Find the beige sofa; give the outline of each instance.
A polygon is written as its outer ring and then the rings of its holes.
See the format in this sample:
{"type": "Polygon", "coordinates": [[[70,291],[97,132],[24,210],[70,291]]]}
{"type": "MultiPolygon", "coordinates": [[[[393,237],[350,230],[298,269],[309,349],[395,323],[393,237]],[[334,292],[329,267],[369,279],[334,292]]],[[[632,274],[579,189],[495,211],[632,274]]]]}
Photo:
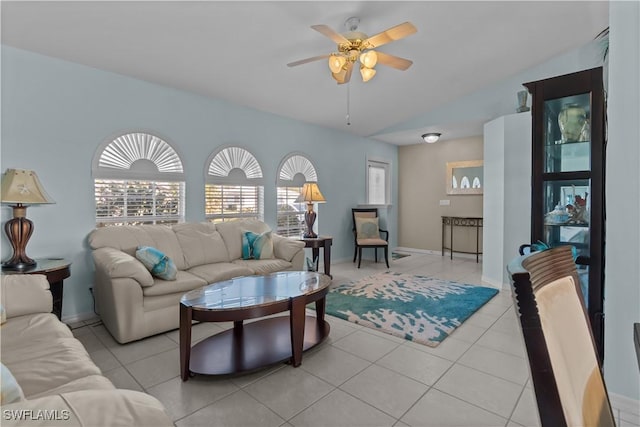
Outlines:
{"type": "Polygon", "coordinates": [[[11,275],[1,277],[1,298],[7,319],[0,328],[2,343],[0,352],[2,364],[7,367],[19,386],[14,394],[23,394],[18,401],[7,404],[4,400],[11,381],[2,381],[3,400],[1,425],[8,426],[173,426],[160,402],[152,396],[137,391],[116,389],[93,362],[80,342],[74,338],[69,328],[52,314],[52,298],[46,277],[41,275],[11,275]]]}
{"type": "Polygon", "coordinates": [[[245,275],[264,274],[288,270],[303,270],[304,260],[304,242],[272,234],[274,259],[242,260],[242,231],[264,232],[270,229],[265,223],[255,220],[239,220],[216,224],[210,223],[184,223],[171,226],[155,225],[104,227],[93,230],[89,236],[89,243],[92,249],[95,266],[94,296],[98,313],[106,327],[118,342],[125,343],[179,327],[179,300],[184,293],[211,283],[245,275]],[[152,276],[142,263],[135,258],[135,251],[138,246],[151,246],[160,250],[174,261],[178,270],[176,281],[166,281],[152,276]]]}

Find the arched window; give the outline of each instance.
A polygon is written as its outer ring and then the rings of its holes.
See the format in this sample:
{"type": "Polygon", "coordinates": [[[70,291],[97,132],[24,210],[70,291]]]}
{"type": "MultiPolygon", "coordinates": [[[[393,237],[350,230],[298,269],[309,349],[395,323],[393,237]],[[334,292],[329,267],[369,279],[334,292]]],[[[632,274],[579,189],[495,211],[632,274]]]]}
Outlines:
{"type": "Polygon", "coordinates": [[[253,218],[263,220],[264,204],[264,186],[262,170],[258,162],[252,154],[243,148],[233,146],[220,149],[212,154],[207,163],[205,194],[205,215],[208,221],[219,222],[241,218],[253,218]]]}
{"type": "Polygon", "coordinates": [[[139,132],[122,135],[103,144],[94,157],[92,168],[96,208],[96,225],[153,224],[175,223],[184,221],[185,191],[185,181],[182,163],[177,153],[168,143],[154,135],[139,132]]]}
{"type": "Polygon", "coordinates": [[[305,228],[304,215],[306,208],[305,203],[296,201],[305,182],[317,182],[317,176],[315,168],[309,159],[305,155],[293,153],[287,156],[282,162],[278,170],[277,189],[277,233],[284,236],[289,236],[298,237],[304,232],[305,228]]]}

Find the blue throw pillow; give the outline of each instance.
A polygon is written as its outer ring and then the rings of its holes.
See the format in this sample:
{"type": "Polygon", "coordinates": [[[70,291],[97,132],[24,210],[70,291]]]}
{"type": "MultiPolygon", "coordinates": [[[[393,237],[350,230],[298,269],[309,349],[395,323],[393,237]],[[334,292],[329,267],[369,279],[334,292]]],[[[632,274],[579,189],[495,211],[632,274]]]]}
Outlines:
{"type": "Polygon", "coordinates": [[[177,273],[177,269],[175,264],[169,257],[159,250],[155,248],[147,246],[139,246],[136,251],[136,258],[141,261],[144,266],[150,271],[152,275],[164,280],[176,280],[177,273]]]}
{"type": "Polygon", "coordinates": [[[242,234],[242,259],[246,260],[249,259],[273,259],[273,249],[272,232],[268,231],[260,234],[249,231],[244,231],[242,234]]]}

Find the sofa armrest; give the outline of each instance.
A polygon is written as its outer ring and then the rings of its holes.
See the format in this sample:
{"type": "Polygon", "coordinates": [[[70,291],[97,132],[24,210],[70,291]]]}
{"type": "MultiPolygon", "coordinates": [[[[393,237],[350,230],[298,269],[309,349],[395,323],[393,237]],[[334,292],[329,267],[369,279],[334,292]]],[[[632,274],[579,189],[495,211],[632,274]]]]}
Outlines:
{"type": "Polygon", "coordinates": [[[6,312],[6,317],[9,318],[30,314],[43,313],[50,313],[52,310],[52,295],[49,291],[49,284],[45,275],[17,274],[12,275],[4,275],[0,281],[1,287],[1,302],[6,312]]]}
{"type": "Polygon", "coordinates": [[[293,259],[299,252],[304,251],[305,243],[299,240],[288,238],[275,234],[274,233],[272,238],[274,246],[274,257],[281,259],[291,262],[293,259]]]}
{"type": "Polygon", "coordinates": [[[147,287],[152,286],[154,282],[151,274],[141,262],[134,257],[126,253],[116,249],[108,247],[103,247],[93,251],[93,256],[96,267],[101,269],[107,276],[113,279],[120,278],[131,278],[138,282],[143,287],[147,287]]]}

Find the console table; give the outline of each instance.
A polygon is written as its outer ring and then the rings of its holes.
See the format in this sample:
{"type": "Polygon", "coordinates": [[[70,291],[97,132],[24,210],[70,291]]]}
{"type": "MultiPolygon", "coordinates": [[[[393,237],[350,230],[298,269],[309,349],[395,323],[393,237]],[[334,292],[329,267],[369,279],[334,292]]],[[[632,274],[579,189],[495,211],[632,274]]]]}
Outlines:
{"type": "Polygon", "coordinates": [[[479,246],[480,234],[480,229],[483,225],[483,217],[464,217],[442,216],[442,256],[444,256],[445,250],[449,250],[451,259],[453,259],[453,252],[475,254],[477,264],[479,261],[479,255],[482,253],[479,246]],[[476,237],[476,248],[475,252],[455,250],[454,247],[454,241],[453,236],[454,227],[475,227],[476,237]],[[450,236],[449,246],[447,247],[445,243],[446,230],[449,226],[450,236]]]}
{"type": "Polygon", "coordinates": [[[50,285],[50,289],[53,299],[53,313],[61,320],[61,316],[63,299],[63,280],[70,277],[70,262],[63,259],[52,258],[50,259],[35,259],[37,265],[23,270],[2,270],[2,275],[17,274],[40,274],[45,275],[50,285]]]}

